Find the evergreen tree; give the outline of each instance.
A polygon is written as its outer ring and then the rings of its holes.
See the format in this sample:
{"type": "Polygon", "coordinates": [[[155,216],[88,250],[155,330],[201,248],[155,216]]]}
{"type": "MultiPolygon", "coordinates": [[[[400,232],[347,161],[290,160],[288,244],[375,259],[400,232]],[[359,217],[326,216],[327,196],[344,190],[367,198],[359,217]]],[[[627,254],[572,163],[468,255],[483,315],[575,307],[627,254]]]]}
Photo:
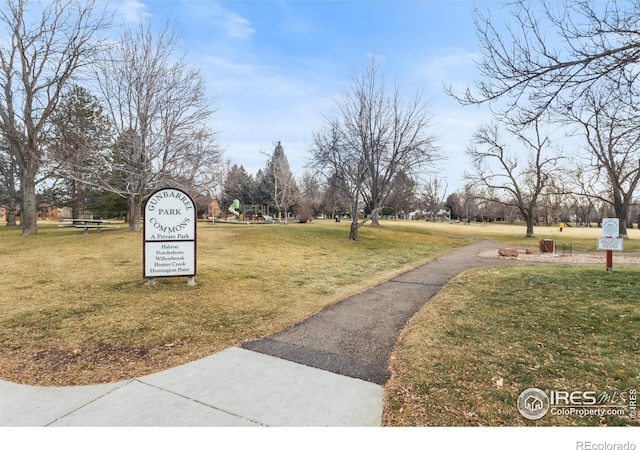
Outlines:
{"type": "Polygon", "coordinates": [[[224,182],[223,191],[221,198],[221,208],[225,211],[232,202],[236,199],[240,200],[241,205],[253,204],[255,201],[255,182],[253,178],[246,170],[243,166],[234,165],[228,172],[224,182]]]}
{"type": "Polygon", "coordinates": [[[5,208],[5,218],[7,226],[17,226],[16,219],[16,215],[20,201],[20,185],[19,168],[14,156],[10,153],[7,140],[0,135],[0,206],[5,208]]]}
{"type": "Polygon", "coordinates": [[[90,94],[86,89],[74,85],[63,97],[59,106],[52,116],[52,138],[48,143],[48,148],[53,164],[59,167],[58,173],[63,176],[62,185],[62,194],[66,205],[71,206],[73,218],[82,217],[88,207],[87,203],[89,198],[96,196],[95,189],[91,187],[98,184],[97,178],[107,169],[99,165],[99,154],[107,150],[111,140],[111,127],[102,107],[96,97],[90,94]]]}

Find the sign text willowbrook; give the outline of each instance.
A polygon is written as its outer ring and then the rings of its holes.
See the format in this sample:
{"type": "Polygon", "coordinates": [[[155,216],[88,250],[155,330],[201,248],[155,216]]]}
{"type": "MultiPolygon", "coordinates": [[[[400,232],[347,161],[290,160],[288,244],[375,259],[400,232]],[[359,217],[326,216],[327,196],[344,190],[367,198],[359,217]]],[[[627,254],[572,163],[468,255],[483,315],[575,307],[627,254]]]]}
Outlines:
{"type": "MultiPolygon", "coordinates": [[[[190,196],[181,190],[169,188],[156,191],[145,204],[144,225],[144,277],[149,278],[175,276],[183,276],[194,277],[196,272],[196,207],[190,196]]],[[[194,282],[191,278],[190,283],[194,282]]]]}

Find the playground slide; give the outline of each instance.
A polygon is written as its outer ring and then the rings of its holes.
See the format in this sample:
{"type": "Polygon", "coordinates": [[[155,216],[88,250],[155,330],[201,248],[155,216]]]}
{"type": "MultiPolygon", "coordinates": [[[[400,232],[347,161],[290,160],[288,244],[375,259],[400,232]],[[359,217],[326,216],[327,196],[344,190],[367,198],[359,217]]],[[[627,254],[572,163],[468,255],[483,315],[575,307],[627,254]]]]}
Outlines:
{"type": "Polygon", "coordinates": [[[231,213],[237,218],[239,218],[239,212],[235,210],[233,203],[228,209],[230,213],[231,213]]]}

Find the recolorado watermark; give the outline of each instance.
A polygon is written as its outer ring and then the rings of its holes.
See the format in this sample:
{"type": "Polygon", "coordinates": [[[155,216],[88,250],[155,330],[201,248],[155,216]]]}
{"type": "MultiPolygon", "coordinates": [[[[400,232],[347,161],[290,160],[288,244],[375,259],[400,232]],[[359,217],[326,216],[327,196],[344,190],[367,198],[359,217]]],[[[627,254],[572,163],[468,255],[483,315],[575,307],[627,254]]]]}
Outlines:
{"type": "MultiPolygon", "coordinates": [[[[548,414],[558,416],[604,417],[609,416],[627,417],[633,420],[637,420],[637,389],[631,389],[619,391],[585,391],[550,390],[546,391],[536,388],[530,388],[523,391],[518,398],[517,407],[522,416],[531,420],[536,420],[540,419],[548,414]]],[[[594,447],[587,450],[613,450],[616,448],[598,448],[594,447]]]]}
{"type": "Polygon", "coordinates": [[[617,442],[603,442],[581,441],[576,441],[576,450],[636,450],[636,444],[629,441],[623,443],[617,442]]]}

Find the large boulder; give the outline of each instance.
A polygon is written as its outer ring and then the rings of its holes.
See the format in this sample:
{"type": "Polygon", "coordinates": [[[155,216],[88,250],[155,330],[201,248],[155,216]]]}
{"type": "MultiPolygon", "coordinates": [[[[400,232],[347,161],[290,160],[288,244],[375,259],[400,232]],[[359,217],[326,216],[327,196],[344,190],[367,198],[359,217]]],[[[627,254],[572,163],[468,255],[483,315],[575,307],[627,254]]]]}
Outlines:
{"type": "Polygon", "coordinates": [[[501,256],[506,257],[517,257],[519,253],[517,249],[513,248],[502,248],[498,250],[498,254],[501,256]]]}

